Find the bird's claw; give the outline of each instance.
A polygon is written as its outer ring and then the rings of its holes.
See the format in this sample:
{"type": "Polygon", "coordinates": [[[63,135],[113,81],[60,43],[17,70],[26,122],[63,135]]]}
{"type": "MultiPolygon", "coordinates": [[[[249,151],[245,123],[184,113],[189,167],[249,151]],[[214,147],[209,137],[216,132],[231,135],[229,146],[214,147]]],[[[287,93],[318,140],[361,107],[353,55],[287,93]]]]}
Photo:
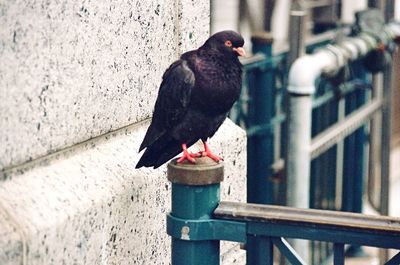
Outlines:
{"type": "Polygon", "coordinates": [[[195,164],[196,162],[194,156],[197,154],[192,154],[188,152],[183,152],[183,154],[177,161],[177,163],[181,163],[185,161],[186,160],[190,162],[191,163],[195,164]]]}
{"type": "Polygon", "coordinates": [[[203,152],[205,151],[200,151],[196,153],[191,154],[193,155],[191,156],[198,158],[203,157],[203,152]]]}
{"type": "Polygon", "coordinates": [[[208,157],[215,161],[216,162],[223,161],[223,158],[216,155],[212,153],[209,147],[205,141],[204,143],[204,151],[200,151],[196,153],[190,153],[187,149],[187,148],[186,144],[182,144],[183,154],[177,161],[177,163],[181,163],[187,160],[191,163],[195,164],[196,162],[195,158],[204,157],[208,157]]]}
{"type": "Polygon", "coordinates": [[[221,157],[214,154],[210,151],[201,151],[199,152],[195,154],[193,154],[197,157],[206,157],[206,156],[210,158],[216,162],[222,161],[225,160],[221,157]]]}

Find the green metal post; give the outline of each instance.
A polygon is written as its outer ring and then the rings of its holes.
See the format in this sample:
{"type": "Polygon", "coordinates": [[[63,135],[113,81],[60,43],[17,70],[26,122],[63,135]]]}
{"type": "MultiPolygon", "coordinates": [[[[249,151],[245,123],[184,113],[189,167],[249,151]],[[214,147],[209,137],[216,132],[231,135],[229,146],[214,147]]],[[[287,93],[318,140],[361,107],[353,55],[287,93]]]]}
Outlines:
{"type": "Polygon", "coordinates": [[[247,240],[247,247],[246,264],[263,265],[273,265],[273,245],[272,240],[268,237],[259,236],[255,235],[248,235],[247,240]],[[249,249],[252,248],[254,249],[249,249]]]}
{"type": "MultiPolygon", "coordinates": [[[[273,193],[273,184],[271,180],[272,172],[271,166],[274,161],[274,145],[273,147],[274,140],[272,130],[269,130],[264,133],[252,136],[248,138],[248,161],[247,196],[247,202],[254,203],[270,204],[274,202],[273,193]]],[[[251,97],[253,103],[249,111],[249,118],[252,124],[250,125],[265,125],[270,124],[275,114],[275,84],[274,73],[272,69],[260,69],[253,81],[251,97]]],[[[271,255],[267,255],[265,252],[269,253],[266,247],[270,242],[266,241],[265,238],[259,237],[249,236],[246,243],[247,255],[247,264],[267,264],[271,258],[271,255]]],[[[263,52],[267,57],[272,57],[272,36],[266,33],[258,35],[252,37],[253,53],[263,52]]]]}
{"type": "MultiPolygon", "coordinates": [[[[270,204],[274,202],[273,195],[273,184],[271,180],[272,172],[271,166],[274,162],[273,151],[273,135],[271,129],[253,136],[248,138],[248,158],[247,201],[251,203],[255,203],[270,204]]],[[[269,125],[275,114],[275,84],[274,73],[272,69],[259,69],[258,72],[251,81],[251,94],[252,104],[249,110],[249,122],[252,126],[256,125],[263,126],[269,125]]],[[[252,36],[253,53],[261,52],[270,58],[272,55],[272,38],[270,34],[266,33],[252,36]]]]}
{"type": "MultiPolygon", "coordinates": [[[[170,215],[173,217],[190,221],[211,219],[211,215],[217,206],[220,200],[220,183],[223,179],[223,164],[215,162],[207,157],[196,159],[197,164],[177,164],[175,159],[168,164],[168,178],[172,183],[172,207],[170,215]]],[[[219,265],[220,251],[219,240],[191,240],[191,233],[197,233],[200,231],[190,231],[190,227],[182,224],[180,237],[172,237],[172,246],[171,244],[172,253],[171,257],[172,261],[172,265],[219,265]]]]}

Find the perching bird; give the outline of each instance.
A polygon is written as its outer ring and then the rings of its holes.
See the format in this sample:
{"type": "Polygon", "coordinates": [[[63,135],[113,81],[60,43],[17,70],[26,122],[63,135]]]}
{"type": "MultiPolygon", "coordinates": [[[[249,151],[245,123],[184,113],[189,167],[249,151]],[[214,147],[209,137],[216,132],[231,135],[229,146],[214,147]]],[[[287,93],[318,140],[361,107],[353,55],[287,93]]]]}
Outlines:
{"type": "Polygon", "coordinates": [[[206,142],[208,138],[212,137],[223,122],[232,106],[240,95],[242,75],[242,66],[237,56],[245,56],[244,43],[242,36],[233,31],[222,31],[211,36],[199,49],[191,51],[185,53],[165,71],[158,94],[151,123],[138,152],[147,148],[135,168],[146,167],[152,167],[157,168],[183,151],[183,156],[176,162],[180,163],[186,160],[195,164],[195,157],[202,156],[207,156],[216,161],[223,159],[213,154],[206,142]],[[196,154],[189,153],[188,148],[199,140],[200,138],[204,145],[204,151],[196,154]]]}

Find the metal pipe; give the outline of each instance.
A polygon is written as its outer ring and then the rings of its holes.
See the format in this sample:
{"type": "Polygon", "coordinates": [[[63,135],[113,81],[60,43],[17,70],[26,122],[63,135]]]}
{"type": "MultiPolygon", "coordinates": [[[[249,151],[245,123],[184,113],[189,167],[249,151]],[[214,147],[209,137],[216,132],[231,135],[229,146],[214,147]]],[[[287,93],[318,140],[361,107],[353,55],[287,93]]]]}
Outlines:
{"type": "Polygon", "coordinates": [[[311,96],[315,91],[315,80],[324,72],[330,72],[334,71],[337,67],[337,60],[336,56],[332,53],[326,50],[322,50],[312,55],[306,55],[301,57],[295,61],[290,69],[289,74],[288,87],[287,89],[290,94],[299,95],[306,95],[311,96]]]}
{"type": "Polygon", "coordinates": [[[305,8],[296,0],[291,6],[290,16],[289,35],[289,46],[290,48],[288,54],[288,65],[290,66],[298,57],[302,56],[305,52],[305,21],[307,13],[305,8]]]}
{"type": "Polygon", "coordinates": [[[311,94],[303,95],[295,95],[291,94],[289,98],[290,110],[288,117],[289,122],[288,127],[289,135],[293,137],[288,138],[288,150],[287,157],[288,161],[287,168],[287,177],[288,181],[287,190],[287,205],[302,208],[309,208],[310,174],[310,150],[309,150],[311,142],[311,121],[312,101],[311,94]]]}
{"type": "MultiPolygon", "coordinates": [[[[362,33],[357,37],[348,38],[336,45],[328,45],[324,48],[319,49],[317,52],[311,55],[306,55],[301,57],[294,62],[289,73],[289,83],[288,90],[290,93],[301,94],[312,94],[315,90],[315,80],[323,73],[329,75],[333,75],[341,67],[345,65],[350,61],[360,58],[368,52],[376,48],[378,44],[378,40],[373,36],[367,33],[362,33]]],[[[397,23],[389,23],[384,29],[382,33],[381,40],[385,42],[392,39],[396,36],[400,36],[400,25],[397,23]]]]}
{"type": "Polygon", "coordinates": [[[318,53],[301,57],[294,62],[289,73],[289,84],[287,89],[289,93],[288,98],[289,111],[288,112],[288,133],[286,174],[288,183],[287,188],[287,205],[296,207],[309,208],[310,172],[310,163],[311,159],[310,154],[311,132],[312,95],[315,91],[315,80],[325,71],[333,70],[336,62],[335,56],[329,52],[318,52],[318,53]]]}
{"type": "MultiPolygon", "coordinates": [[[[305,54],[305,22],[307,13],[302,1],[293,1],[291,5],[289,31],[289,49],[287,61],[288,67],[298,58],[305,54]]],[[[290,195],[293,191],[296,194],[303,192],[309,192],[309,188],[302,191],[302,186],[297,183],[291,183],[288,178],[287,187],[287,204],[290,205],[295,202],[292,201],[293,197],[290,195]]],[[[292,243],[293,247],[303,256],[307,263],[309,260],[309,243],[305,241],[293,240],[292,243]]],[[[289,115],[299,113],[295,106],[298,106],[299,102],[308,101],[307,96],[303,99],[295,98],[288,96],[286,100],[289,101],[286,108],[286,112],[289,115]]],[[[296,159],[288,156],[294,156],[300,152],[301,154],[301,150],[294,150],[290,147],[291,143],[286,144],[285,161],[296,159]]],[[[286,123],[285,127],[286,134],[289,134],[291,130],[296,130],[298,124],[294,124],[286,123]]],[[[285,167],[285,175],[292,174],[294,172],[288,173],[287,170],[293,171],[298,169],[291,167],[285,167]]],[[[309,207],[308,196],[304,196],[305,202],[297,202],[303,204],[307,204],[303,207],[309,207]]],[[[308,121],[311,127],[311,121],[310,117],[308,121]]],[[[304,171],[304,173],[309,175],[309,171],[304,171]]]]}
{"type": "MultiPolygon", "coordinates": [[[[286,166],[287,182],[287,187],[286,196],[287,205],[296,207],[309,208],[310,204],[309,196],[310,192],[310,153],[308,149],[310,145],[311,137],[311,121],[312,101],[311,94],[299,95],[289,94],[288,102],[289,101],[287,131],[289,135],[298,135],[295,137],[289,137],[287,145],[286,161],[291,162],[286,166]]],[[[307,263],[310,261],[309,242],[306,241],[292,240],[293,247],[304,259],[307,263]]]]}

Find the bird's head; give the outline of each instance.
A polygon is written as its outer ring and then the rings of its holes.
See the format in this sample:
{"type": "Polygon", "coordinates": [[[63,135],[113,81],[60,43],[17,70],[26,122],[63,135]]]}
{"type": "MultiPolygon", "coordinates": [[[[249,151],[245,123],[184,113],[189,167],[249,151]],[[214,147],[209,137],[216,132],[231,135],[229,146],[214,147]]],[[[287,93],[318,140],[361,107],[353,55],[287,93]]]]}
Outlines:
{"type": "Polygon", "coordinates": [[[244,41],[243,37],[238,33],[234,31],[221,31],[213,35],[205,42],[204,47],[211,49],[215,49],[224,54],[228,56],[244,56],[246,55],[245,51],[243,47],[244,41]]]}

